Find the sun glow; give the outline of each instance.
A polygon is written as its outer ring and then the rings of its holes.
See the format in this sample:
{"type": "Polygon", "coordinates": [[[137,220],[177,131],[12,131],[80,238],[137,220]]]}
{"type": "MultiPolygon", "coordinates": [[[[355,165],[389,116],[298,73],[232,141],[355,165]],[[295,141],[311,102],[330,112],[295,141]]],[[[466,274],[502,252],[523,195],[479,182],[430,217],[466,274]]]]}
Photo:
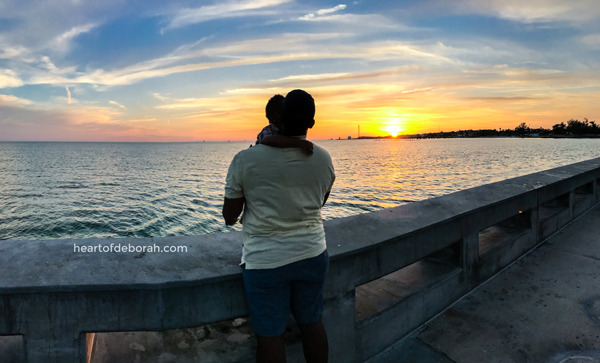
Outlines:
{"type": "Polygon", "coordinates": [[[388,125],[381,129],[389,134],[393,137],[397,137],[403,130],[399,125],[388,125]]]}

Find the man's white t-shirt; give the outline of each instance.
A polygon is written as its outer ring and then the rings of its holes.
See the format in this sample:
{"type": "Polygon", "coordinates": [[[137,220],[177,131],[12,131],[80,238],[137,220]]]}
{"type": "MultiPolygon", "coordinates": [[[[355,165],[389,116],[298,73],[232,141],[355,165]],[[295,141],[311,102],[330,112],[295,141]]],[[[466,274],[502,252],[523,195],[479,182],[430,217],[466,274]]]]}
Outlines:
{"type": "Polygon", "coordinates": [[[313,155],[306,155],[298,148],[278,148],[261,145],[256,145],[237,154],[232,161],[226,178],[225,197],[230,199],[245,198],[245,205],[242,220],[243,249],[242,262],[247,269],[265,269],[278,267],[304,259],[317,256],[326,250],[325,237],[320,211],[326,194],[331,190],[335,177],[332,161],[327,151],[314,144],[313,155]]]}

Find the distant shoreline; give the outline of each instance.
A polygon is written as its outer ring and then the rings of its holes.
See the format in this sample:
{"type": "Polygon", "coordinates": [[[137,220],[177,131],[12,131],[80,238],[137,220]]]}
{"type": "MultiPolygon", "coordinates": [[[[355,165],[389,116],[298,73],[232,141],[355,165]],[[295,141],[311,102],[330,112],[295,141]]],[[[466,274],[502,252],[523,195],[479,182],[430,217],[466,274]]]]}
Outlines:
{"type": "MultiPolygon", "coordinates": [[[[535,135],[513,136],[462,136],[428,135],[400,135],[395,137],[391,136],[370,136],[335,138],[311,139],[313,141],[340,141],[363,140],[414,140],[437,139],[503,139],[587,139],[599,139],[600,135],[535,135]]],[[[92,141],[50,140],[0,140],[0,143],[90,143],[141,144],[167,144],[220,143],[249,143],[254,143],[254,140],[220,140],[198,141],[92,141]]]]}
{"type": "Polygon", "coordinates": [[[538,138],[561,139],[591,139],[600,138],[600,135],[589,134],[591,135],[535,135],[513,136],[462,136],[428,135],[400,135],[395,137],[391,136],[363,136],[355,138],[346,138],[330,139],[335,141],[348,140],[391,140],[414,139],[466,139],[489,138],[508,138],[512,139],[521,138],[538,138]]]}
{"type": "MultiPolygon", "coordinates": [[[[513,129],[489,129],[449,131],[444,131],[414,134],[410,134],[394,136],[390,135],[382,136],[360,136],[360,126],[359,126],[357,139],[431,139],[454,138],[563,138],[567,139],[580,138],[600,138],[600,126],[594,121],[589,121],[586,117],[582,121],[571,119],[567,123],[563,122],[556,124],[550,129],[542,128],[532,128],[523,122],[513,129]]],[[[350,135],[345,139],[353,139],[350,135]]],[[[338,140],[343,139],[338,136],[338,140]]]]}

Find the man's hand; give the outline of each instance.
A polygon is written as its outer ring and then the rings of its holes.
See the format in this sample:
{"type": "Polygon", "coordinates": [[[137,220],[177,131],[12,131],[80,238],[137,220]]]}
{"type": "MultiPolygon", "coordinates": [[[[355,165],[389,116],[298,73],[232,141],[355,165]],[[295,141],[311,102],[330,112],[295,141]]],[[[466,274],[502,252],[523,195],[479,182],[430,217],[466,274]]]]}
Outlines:
{"type": "Polygon", "coordinates": [[[227,198],[224,198],[224,203],[223,205],[222,214],[225,220],[226,225],[231,226],[235,224],[238,220],[239,216],[243,210],[245,202],[245,198],[240,198],[231,199],[227,198]]]}

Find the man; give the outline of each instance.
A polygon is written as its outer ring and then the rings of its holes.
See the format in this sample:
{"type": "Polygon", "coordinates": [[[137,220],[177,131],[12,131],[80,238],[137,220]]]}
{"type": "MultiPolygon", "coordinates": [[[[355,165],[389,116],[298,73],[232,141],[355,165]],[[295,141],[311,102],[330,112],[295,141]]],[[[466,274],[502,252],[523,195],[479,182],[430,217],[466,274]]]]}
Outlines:
{"type": "Polygon", "coordinates": [[[312,154],[313,150],[313,144],[306,140],[302,140],[282,135],[280,131],[281,125],[281,116],[283,105],[285,99],[281,94],[276,94],[269,100],[265,108],[265,114],[267,119],[269,120],[269,124],[263,128],[257,136],[256,144],[261,144],[281,148],[299,148],[308,155],[312,154]]]}
{"type": "MultiPolygon", "coordinates": [[[[297,148],[275,148],[260,144],[242,151],[234,157],[227,174],[223,215],[227,225],[234,225],[243,209],[243,245],[242,262],[244,286],[252,326],[256,333],[258,342],[256,356],[257,362],[285,362],[284,334],[290,311],[300,326],[306,362],[326,362],[328,358],[328,346],[326,333],[321,318],[323,301],[322,290],[328,267],[328,258],[320,210],[326,201],[335,178],[332,162],[328,152],[315,145],[312,155],[307,155],[297,148]]],[[[281,119],[281,134],[305,140],[308,129],[314,126],[315,107],[313,98],[303,90],[293,90],[285,97],[281,119]]]]}

